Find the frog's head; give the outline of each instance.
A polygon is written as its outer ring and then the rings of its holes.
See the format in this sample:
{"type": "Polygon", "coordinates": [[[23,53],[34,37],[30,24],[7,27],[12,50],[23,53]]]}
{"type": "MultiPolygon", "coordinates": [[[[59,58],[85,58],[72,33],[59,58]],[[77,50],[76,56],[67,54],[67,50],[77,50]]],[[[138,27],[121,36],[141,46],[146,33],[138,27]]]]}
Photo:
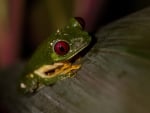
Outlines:
{"type": "Polygon", "coordinates": [[[70,20],[69,24],[62,29],[58,30],[56,30],[58,31],[50,36],[41,46],[35,53],[29,62],[25,71],[25,75],[22,80],[20,84],[21,89],[25,92],[32,92],[38,89],[42,86],[45,85],[49,85],[54,83],[58,80],[63,79],[67,77],[71,76],[74,71],[80,68],[80,65],[73,65],[71,61],[71,59],[84,49],[84,48],[88,46],[91,40],[91,38],[88,34],[87,32],[83,31],[83,29],[79,22],[75,19],[74,18],[70,20]]]}

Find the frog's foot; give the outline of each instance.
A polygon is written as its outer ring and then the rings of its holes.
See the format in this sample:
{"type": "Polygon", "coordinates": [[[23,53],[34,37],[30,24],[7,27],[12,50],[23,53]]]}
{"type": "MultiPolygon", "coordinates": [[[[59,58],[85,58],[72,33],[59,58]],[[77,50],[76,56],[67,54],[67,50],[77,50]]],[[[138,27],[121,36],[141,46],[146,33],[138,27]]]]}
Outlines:
{"type": "Polygon", "coordinates": [[[82,66],[77,64],[75,65],[73,65],[69,62],[58,62],[60,63],[55,63],[52,65],[44,65],[34,71],[35,74],[43,78],[49,78],[54,77],[58,75],[68,75],[68,76],[72,74],[75,70],[77,70],[82,66]]]}

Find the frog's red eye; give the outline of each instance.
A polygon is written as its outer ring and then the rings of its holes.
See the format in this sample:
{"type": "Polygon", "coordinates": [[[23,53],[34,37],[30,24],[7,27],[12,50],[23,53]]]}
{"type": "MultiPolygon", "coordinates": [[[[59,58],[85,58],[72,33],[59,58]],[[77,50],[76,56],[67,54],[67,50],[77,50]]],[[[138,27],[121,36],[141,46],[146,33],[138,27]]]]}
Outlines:
{"type": "Polygon", "coordinates": [[[54,46],[54,51],[59,55],[64,55],[68,53],[70,48],[68,43],[64,41],[58,41],[54,46]]]}
{"type": "Polygon", "coordinates": [[[85,28],[85,22],[83,18],[79,17],[75,17],[75,19],[79,22],[83,29],[85,28]]]}

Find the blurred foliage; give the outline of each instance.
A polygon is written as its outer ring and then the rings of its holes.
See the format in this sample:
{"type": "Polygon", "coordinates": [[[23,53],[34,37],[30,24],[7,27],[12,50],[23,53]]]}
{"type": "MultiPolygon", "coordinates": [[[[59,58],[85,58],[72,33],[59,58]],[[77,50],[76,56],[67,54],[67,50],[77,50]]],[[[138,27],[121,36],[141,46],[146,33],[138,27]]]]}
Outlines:
{"type": "MultiPolygon", "coordinates": [[[[7,23],[8,19],[8,9],[7,2],[4,0],[0,0],[0,25],[5,24],[7,23]]],[[[4,25],[3,27],[5,27],[4,25]]]]}

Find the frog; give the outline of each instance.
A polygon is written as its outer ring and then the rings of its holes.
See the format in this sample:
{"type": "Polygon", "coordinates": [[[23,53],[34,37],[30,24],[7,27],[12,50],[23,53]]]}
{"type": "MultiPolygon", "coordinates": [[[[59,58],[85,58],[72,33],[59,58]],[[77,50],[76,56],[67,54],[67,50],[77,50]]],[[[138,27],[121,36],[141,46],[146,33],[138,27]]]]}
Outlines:
{"type": "Polygon", "coordinates": [[[41,88],[55,84],[57,81],[66,79],[67,78],[75,76],[76,72],[81,68],[81,63],[73,63],[79,59],[73,60],[71,60],[75,57],[89,45],[91,41],[91,37],[88,32],[85,31],[80,21],[77,21],[80,19],[72,18],[71,18],[67,25],[60,29],[57,29],[57,31],[51,34],[37,49],[34,53],[31,58],[26,65],[22,75],[19,81],[19,90],[24,94],[29,93],[33,93],[39,91],[41,88]]]}

